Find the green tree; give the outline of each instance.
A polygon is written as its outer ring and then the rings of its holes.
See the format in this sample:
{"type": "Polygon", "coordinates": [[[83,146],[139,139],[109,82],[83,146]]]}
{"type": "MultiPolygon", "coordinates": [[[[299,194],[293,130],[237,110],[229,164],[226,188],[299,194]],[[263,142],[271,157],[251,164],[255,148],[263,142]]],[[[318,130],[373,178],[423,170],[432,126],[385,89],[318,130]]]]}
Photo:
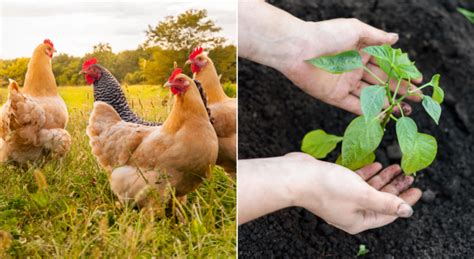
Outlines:
{"type": "Polygon", "coordinates": [[[156,47],[148,48],[147,52],[151,53],[151,56],[149,60],[142,60],[141,68],[143,71],[143,75],[145,83],[150,84],[163,84],[168,78],[174,69],[174,62],[177,62],[178,66],[182,67],[187,58],[186,51],[182,50],[180,51],[169,49],[163,49],[157,46],[156,47]]]}
{"type": "Polygon", "coordinates": [[[82,65],[81,58],[77,57],[70,56],[66,54],[61,54],[55,57],[54,57],[52,62],[53,72],[55,76],[58,86],[76,85],[85,84],[84,80],[82,76],[77,73],[80,71],[82,65]]]}
{"type": "Polygon", "coordinates": [[[84,61],[93,57],[97,59],[99,64],[100,64],[109,70],[113,74],[115,74],[116,70],[117,67],[115,62],[116,60],[116,56],[113,52],[111,47],[109,43],[100,43],[98,44],[93,46],[93,50],[91,53],[87,53],[82,61],[84,62],[84,61]]]}
{"type": "Polygon", "coordinates": [[[217,71],[221,76],[221,82],[236,82],[236,46],[232,45],[226,46],[219,46],[209,51],[209,56],[213,61],[217,71]]]}
{"type": "Polygon", "coordinates": [[[150,24],[146,33],[148,35],[144,46],[151,46],[155,45],[160,47],[163,49],[170,49],[175,51],[186,50],[188,51],[194,47],[200,45],[208,48],[212,48],[220,45],[224,43],[225,39],[216,35],[222,29],[216,25],[213,21],[207,18],[207,10],[197,10],[191,9],[175,17],[171,16],[166,17],[164,21],[159,22],[157,26],[153,27],[150,24]]]}
{"type": "Polygon", "coordinates": [[[150,57],[150,54],[146,52],[143,48],[139,48],[135,50],[128,50],[120,52],[116,55],[114,74],[119,81],[124,81],[127,75],[129,82],[132,81],[136,84],[142,81],[137,81],[140,77],[139,73],[140,69],[139,63],[141,59],[150,57]]]}
{"type": "Polygon", "coordinates": [[[26,73],[29,60],[29,58],[18,58],[10,62],[5,62],[4,64],[5,68],[1,70],[2,77],[7,77],[2,80],[4,84],[8,84],[8,78],[10,78],[18,82],[20,86],[24,84],[24,78],[26,73]]]}

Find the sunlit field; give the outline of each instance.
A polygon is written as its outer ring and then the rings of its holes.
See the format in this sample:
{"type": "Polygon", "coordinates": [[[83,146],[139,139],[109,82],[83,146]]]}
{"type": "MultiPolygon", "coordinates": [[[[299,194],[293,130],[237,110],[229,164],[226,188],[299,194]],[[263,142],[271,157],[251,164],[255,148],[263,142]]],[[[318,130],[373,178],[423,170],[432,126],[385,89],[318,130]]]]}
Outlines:
{"type": "MultiPolygon", "coordinates": [[[[28,168],[18,168],[12,165],[0,165],[0,257],[39,257],[86,258],[109,257],[119,258],[148,257],[163,257],[230,258],[235,257],[236,235],[236,199],[235,182],[227,176],[221,168],[215,168],[211,177],[202,184],[198,190],[188,195],[188,202],[180,209],[185,220],[173,218],[158,219],[153,213],[122,205],[110,190],[106,172],[101,169],[91,153],[85,131],[93,102],[92,86],[60,87],[60,93],[68,106],[70,120],[67,128],[73,139],[73,145],[67,156],[61,160],[37,165],[32,165],[28,168]]],[[[171,108],[172,100],[169,90],[159,86],[142,85],[138,86],[125,86],[124,89],[132,109],[147,120],[164,120],[171,108]]],[[[0,103],[4,103],[9,93],[3,87],[0,91],[0,103]]],[[[226,92],[235,94],[235,85],[225,84],[226,92]]]]}

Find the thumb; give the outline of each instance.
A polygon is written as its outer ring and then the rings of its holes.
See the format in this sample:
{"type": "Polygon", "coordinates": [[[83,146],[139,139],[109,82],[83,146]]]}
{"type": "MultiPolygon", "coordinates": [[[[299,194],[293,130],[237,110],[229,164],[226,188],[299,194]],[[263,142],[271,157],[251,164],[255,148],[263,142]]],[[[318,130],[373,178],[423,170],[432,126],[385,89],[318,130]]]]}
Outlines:
{"type": "Polygon", "coordinates": [[[363,48],[363,47],[375,45],[382,45],[386,44],[391,45],[395,44],[398,40],[399,38],[398,34],[394,33],[389,33],[371,26],[364,23],[363,22],[360,29],[359,46],[359,47],[363,48]]]}
{"type": "Polygon", "coordinates": [[[365,200],[362,205],[365,208],[383,214],[401,217],[406,218],[410,217],[413,213],[413,209],[410,205],[400,198],[392,194],[375,190],[375,189],[371,188],[368,195],[366,196],[365,200]]]}

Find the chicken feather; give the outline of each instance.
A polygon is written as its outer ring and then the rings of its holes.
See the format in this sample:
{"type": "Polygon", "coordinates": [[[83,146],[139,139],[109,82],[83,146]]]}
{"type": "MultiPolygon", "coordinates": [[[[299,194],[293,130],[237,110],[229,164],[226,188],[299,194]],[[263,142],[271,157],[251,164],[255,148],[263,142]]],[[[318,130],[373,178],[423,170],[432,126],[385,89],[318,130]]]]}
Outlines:
{"type": "Polygon", "coordinates": [[[143,194],[147,190],[152,189],[158,192],[158,197],[166,200],[168,196],[167,191],[171,188],[177,197],[182,197],[199,186],[202,181],[210,175],[210,171],[216,160],[218,147],[216,134],[212,127],[204,102],[194,81],[184,75],[180,74],[177,78],[186,80],[190,86],[182,93],[176,94],[176,99],[171,112],[162,126],[148,126],[122,121],[119,115],[113,107],[103,102],[95,102],[87,130],[92,151],[101,166],[111,173],[110,180],[112,189],[122,202],[135,201],[141,206],[156,204],[156,200],[150,200],[149,196],[143,194]]]}
{"type": "Polygon", "coordinates": [[[229,98],[225,93],[221,85],[220,80],[213,62],[204,52],[202,48],[196,48],[190,55],[187,63],[191,65],[191,68],[194,74],[194,79],[198,80],[202,85],[208,98],[208,106],[213,118],[213,125],[218,137],[219,143],[219,155],[216,163],[224,168],[231,176],[235,177],[236,169],[236,114],[237,106],[235,98],[229,98]]]}

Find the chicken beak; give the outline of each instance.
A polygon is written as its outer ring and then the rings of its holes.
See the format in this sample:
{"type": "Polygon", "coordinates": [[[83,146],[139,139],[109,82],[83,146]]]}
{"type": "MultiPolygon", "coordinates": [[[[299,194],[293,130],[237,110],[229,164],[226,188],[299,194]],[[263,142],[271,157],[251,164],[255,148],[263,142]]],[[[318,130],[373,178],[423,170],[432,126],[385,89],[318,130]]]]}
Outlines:
{"type": "Polygon", "coordinates": [[[163,86],[164,87],[171,87],[171,83],[168,81],[164,83],[163,86]]]}
{"type": "Polygon", "coordinates": [[[84,72],[86,71],[82,70],[77,74],[82,75],[86,73],[84,72]]]}
{"type": "Polygon", "coordinates": [[[185,63],[185,66],[192,64],[192,61],[188,59],[185,63]]]}

